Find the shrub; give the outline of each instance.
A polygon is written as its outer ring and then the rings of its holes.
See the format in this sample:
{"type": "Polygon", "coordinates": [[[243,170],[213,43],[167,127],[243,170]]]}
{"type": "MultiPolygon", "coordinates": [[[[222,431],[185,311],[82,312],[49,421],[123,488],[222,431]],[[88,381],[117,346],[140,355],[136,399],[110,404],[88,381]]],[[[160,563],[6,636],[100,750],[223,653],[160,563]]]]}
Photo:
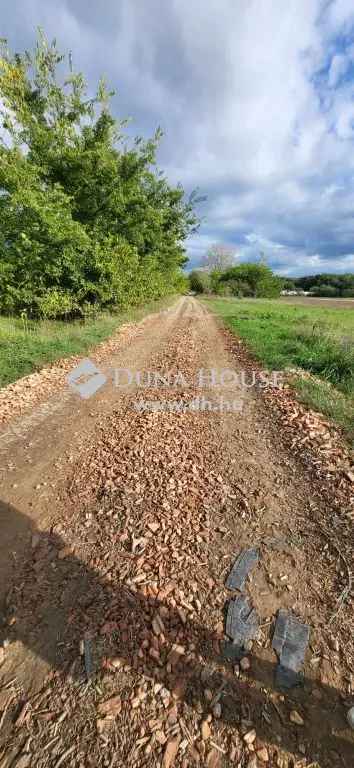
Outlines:
{"type": "MultiPolygon", "coordinates": [[[[274,298],[280,295],[282,284],[281,280],[273,274],[272,270],[266,265],[262,263],[244,263],[226,270],[216,275],[217,284],[225,286],[229,286],[233,295],[243,297],[241,296],[269,298],[274,298]]],[[[221,292],[216,289],[216,293],[221,292]]]]}
{"type": "Polygon", "coordinates": [[[209,273],[204,271],[198,270],[193,270],[189,276],[189,282],[191,290],[201,294],[210,292],[210,278],[209,273]]]}
{"type": "Polygon", "coordinates": [[[47,319],[67,317],[76,308],[71,294],[62,290],[51,289],[42,297],[38,299],[38,309],[40,315],[47,319]]]}

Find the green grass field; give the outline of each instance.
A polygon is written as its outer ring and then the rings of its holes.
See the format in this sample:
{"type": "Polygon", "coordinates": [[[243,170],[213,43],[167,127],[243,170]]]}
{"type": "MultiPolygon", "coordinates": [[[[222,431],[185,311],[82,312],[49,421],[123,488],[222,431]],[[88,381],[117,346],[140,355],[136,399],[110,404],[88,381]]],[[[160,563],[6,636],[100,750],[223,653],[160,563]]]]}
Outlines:
{"type": "Polygon", "coordinates": [[[95,319],[88,319],[84,321],[62,322],[45,320],[37,321],[29,321],[16,318],[0,317],[0,387],[5,386],[23,376],[39,370],[46,364],[51,363],[61,358],[83,354],[108,337],[124,323],[141,319],[148,313],[162,309],[170,305],[175,298],[168,297],[158,301],[154,301],[120,314],[102,314],[95,319]]]}
{"type": "Polygon", "coordinates": [[[246,342],[250,350],[267,369],[278,370],[297,368],[310,372],[315,378],[294,377],[294,385],[301,400],[314,409],[323,413],[341,426],[350,440],[354,443],[354,308],[341,308],[338,304],[322,306],[286,303],[281,300],[246,300],[210,298],[205,300],[208,307],[217,313],[232,331],[246,342]]]}

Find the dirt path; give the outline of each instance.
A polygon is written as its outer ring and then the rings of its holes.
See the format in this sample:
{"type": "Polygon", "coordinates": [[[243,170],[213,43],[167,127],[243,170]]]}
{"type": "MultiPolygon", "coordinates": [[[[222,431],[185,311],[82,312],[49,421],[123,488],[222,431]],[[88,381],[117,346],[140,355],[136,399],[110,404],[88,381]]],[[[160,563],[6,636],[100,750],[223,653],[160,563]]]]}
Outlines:
{"type": "Polygon", "coordinates": [[[328,481],[318,478],[294,456],[282,434],[276,415],[257,387],[236,391],[230,384],[220,388],[209,384],[210,372],[245,367],[231,352],[227,337],[213,317],[191,297],[139,324],[100,366],[108,374],[109,368],[124,368],[136,372],[156,371],[180,385],[118,388],[111,381],[87,402],[63,388],[0,432],[1,499],[0,590],[4,616],[2,634],[4,645],[0,684],[0,767],[59,766],[211,766],[348,767],[354,764],[354,731],[347,725],[346,712],[354,703],[353,628],[353,593],[348,580],[352,554],[350,518],[328,481]],[[224,660],[225,607],[234,595],[223,586],[235,558],[243,547],[259,547],[260,559],[247,582],[246,592],[260,619],[260,629],[241,664],[224,660]],[[270,644],[278,609],[288,608],[312,628],[302,687],[278,691],[274,681],[277,658],[270,644]],[[208,410],[207,401],[220,408],[220,396],[224,411],[208,410]],[[174,413],[171,404],[177,400],[185,409],[174,413]],[[152,410],[152,404],[164,401],[164,410],[152,410]],[[142,398],[147,410],[136,410],[142,398]]]}

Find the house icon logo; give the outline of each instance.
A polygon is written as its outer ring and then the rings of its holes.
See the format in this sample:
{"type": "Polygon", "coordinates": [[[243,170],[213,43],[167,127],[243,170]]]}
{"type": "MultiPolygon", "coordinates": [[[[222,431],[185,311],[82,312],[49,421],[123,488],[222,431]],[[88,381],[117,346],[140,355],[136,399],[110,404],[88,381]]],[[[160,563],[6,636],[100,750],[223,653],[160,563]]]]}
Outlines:
{"type": "Polygon", "coordinates": [[[82,399],[88,399],[96,393],[106,382],[107,378],[89,358],[83,360],[67,375],[67,381],[71,389],[79,394],[82,399]]]}

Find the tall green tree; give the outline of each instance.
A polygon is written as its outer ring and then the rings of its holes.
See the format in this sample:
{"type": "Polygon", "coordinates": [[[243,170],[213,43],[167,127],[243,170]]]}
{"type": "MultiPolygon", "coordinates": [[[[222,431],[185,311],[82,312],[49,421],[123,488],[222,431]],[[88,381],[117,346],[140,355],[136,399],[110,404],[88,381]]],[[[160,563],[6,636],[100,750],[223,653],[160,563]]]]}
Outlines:
{"type": "Polygon", "coordinates": [[[274,275],[270,267],[260,261],[256,263],[243,263],[226,270],[218,275],[218,284],[221,289],[227,289],[227,292],[239,296],[260,297],[271,298],[279,296],[282,285],[281,279],[274,275]]]}
{"type": "Polygon", "coordinates": [[[156,151],[162,135],[160,129],[149,141],[138,138],[128,149],[123,134],[125,121],[116,121],[110,111],[110,93],[101,80],[94,98],[89,98],[84,77],[72,71],[71,60],[59,54],[55,40],[50,44],[40,32],[34,52],[12,55],[4,42],[0,65],[0,90],[2,126],[6,133],[0,148],[0,214],[2,223],[0,237],[0,310],[15,311],[27,309],[34,314],[49,306],[57,316],[63,311],[83,312],[89,306],[122,306],[167,293],[185,286],[180,268],[186,261],[184,240],[198,226],[193,199],[186,200],[182,187],[172,187],[156,167],[156,151]]]}

